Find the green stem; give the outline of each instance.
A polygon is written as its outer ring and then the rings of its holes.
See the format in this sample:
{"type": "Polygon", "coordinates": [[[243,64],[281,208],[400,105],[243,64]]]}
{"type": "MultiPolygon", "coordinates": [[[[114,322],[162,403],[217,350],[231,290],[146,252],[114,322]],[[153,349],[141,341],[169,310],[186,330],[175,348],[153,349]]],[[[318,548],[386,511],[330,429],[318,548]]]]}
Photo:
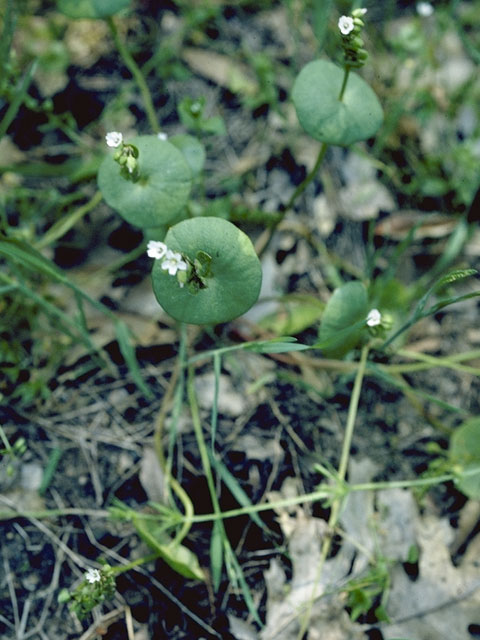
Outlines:
{"type": "Polygon", "coordinates": [[[48,246],[63,236],[80,220],[89,212],[99,204],[102,199],[102,195],[98,190],[89,201],[67,216],[64,216],[53,225],[47,232],[35,245],[38,251],[48,246]]]}
{"type": "Polygon", "coordinates": [[[202,464],[203,469],[207,482],[215,515],[221,517],[221,512],[209,458],[208,451],[202,430],[199,410],[194,385],[194,369],[191,365],[188,367],[187,384],[187,392],[190,408],[194,430],[202,464]]]}
{"type": "Polygon", "coordinates": [[[142,96],[149,123],[154,133],[159,133],[161,129],[158,121],[150,92],[142,72],[121,39],[114,21],[112,17],[108,17],[106,20],[112,34],[116,46],[125,64],[131,73],[135,80],[142,96]]]}
{"type": "Polygon", "coordinates": [[[280,212],[274,224],[268,230],[266,239],[262,241],[262,246],[257,251],[259,256],[263,254],[269,245],[278,226],[292,208],[296,200],[306,189],[315,177],[323,161],[329,146],[327,143],[322,143],[317,159],[313,168],[302,183],[296,188],[282,212],[280,212]]]}
{"type": "MultiPolygon", "coordinates": [[[[295,505],[312,503],[331,498],[335,488],[326,485],[314,492],[277,501],[230,510],[224,512],[198,515],[194,515],[188,520],[191,524],[195,524],[227,519],[276,509],[287,508],[295,505]]],[[[410,480],[387,481],[367,483],[352,485],[345,484],[342,490],[342,494],[347,494],[351,492],[386,490],[396,488],[419,488],[433,486],[444,483],[454,481],[457,476],[451,472],[433,477],[410,480]]],[[[5,511],[0,511],[0,521],[21,518],[55,518],[64,516],[75,515],[90,517],[107,518],[111,516],[110,512],[106,510],[96,510],[77,508],[72,508],[32,511],[15,511],[13,508],[5,511]]],[[[142,520],[158,521],[159,517],[154,515],[142,514],[142,520]]],[[[463,471],[464,476],[472,475],[479,472],[475,469],[463,471]]]]}
{"type": "MultiPolygon", "coordinates": [[[[164,423],[169,406],[175,390],[177,388],[177,398],[180,406],[183,398],[183,374],[186,358],[186,350],[187,336],[186,325],[182,324],[180,327],[180,337],[179,352],[168,390],[163,399],[161,408],[157,417],[155,425],[154,438],[154,448],[161,468],[163,472],[168,479],[170,485],[183,505],[185,513],[182,526],[174,540],[174,544],[179,544],[189,532],[194,511],[192,503],[187,493],[176,479],[172,475],[164,455],[162,440],[164,423]]],[[[178,412],[176,412],[173,422],[175,424],[178,419],[178,412]]]]}
{"type": "Polygon", "coordinates": [[[344,94],[347,84],[351,68],[347,65],[345,67],[345,71],[341,88],[339,95],[339,98],[338,98],[340,102],[343,100],[344,94]]]}
{"type": "MultiPolygon", "coordinates": [[[[343,443],[337,478],[337,486],[341,487],[344,483],[347,471],[354,429],[358,408],[363,380],[365,375],[369,346],[365,345],[362,350],[359,366],[357,371],[350,401],[344,438],[343,443]]],[[[301,640],[308,628],[310,622],[313,605],[317,595],[317,591],[323,567],[330,551],[333,539],[333,533],[338,523],[340,512],[345,496],[345,491],[341,491],[333,500],[328,525],[330,535],[325,536],[321,551],[321,555],[315,582],[305,615],[301,624],[297,640],[301,640]]]]}

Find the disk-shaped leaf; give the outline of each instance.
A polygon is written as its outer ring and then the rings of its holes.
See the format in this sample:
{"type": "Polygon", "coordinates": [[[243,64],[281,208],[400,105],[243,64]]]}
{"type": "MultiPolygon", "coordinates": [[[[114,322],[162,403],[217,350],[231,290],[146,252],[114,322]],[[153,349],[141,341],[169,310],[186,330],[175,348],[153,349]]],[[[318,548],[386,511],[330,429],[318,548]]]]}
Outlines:
{"type": "Polygon", "coordinates": [[[186,134],[180,134],[170,138],[169,141],[182,152],[191,170],[193,176],[198,176],[203,169],[206,155],[204,145],[196,137],[186,134]]]}
{"type": "Polygon", "coordinates": [[[73,18],[103,18],[111,16],[130,5],[130,0],[57,0],[58,9],[67,16],[73,18]]]}
{"type": "Polygon", "coordinates": [[[336,289],[328,302],[322,317],[319,335],[319,342],[316,346],[322,349],[323,353],[328,357],[340,358],[358,344],[365,329],[368,310],[368,301],[366,289],[362,283],[354,281],[346,284],[336,289]]]}
{"type": "Polygon", "coordinates": [[[449,457],[455,471],[458,471],[456,483],[459,489],[468,497],[472,499],[480,499],[480,418],[472,418],[456,428],[450,440],[449,457]]]}
{"type": "Polygon", "coordinates": [[[297,77],[294,84],[292,97],[300,123],[307,133],[315,139],[333,145],[347,146],[361,140],[366,140],[375,134],[383,121],[383,112],[377,96],[366,82],[354,72],[350,72],[342,101],[339,97],[344,77],[344,71],[333,63],[325,60],[317,60],[306,65],[297,77]]]}
{"type": "Polygon", "coordinates": [[[171,227],[165,238],[165,242],[169,249],[183,253],[193,262],[200,251],[211,257],[209,268],[210,276],[205,279],[206,287],[193,293],[188,285],[181,288],[177,280],[161,268],[161,260],[155,261],[152,273],[153,287],[157,300],[166,312],[179,321],[194,324],[215,324],[228,321],[245,313],[258,299],[262,277],[261,266],[250,239],[230,222],[219,218],[202,217],[183,221],[171,227]]]}
{"type": "Polygon", "coordinates": [[[104,159],[98,172],[98,185],[106,202],[131,224],[145,228],[162,226],[174,221],[187,202],[191,186],[191,171],[182,153],[173,145],[166,141],[159,140],[156,136],[141,136],[128,141],[138,149],[138,180],[134,182],[123,176],[120,167],[111,154],[104,159]]]}

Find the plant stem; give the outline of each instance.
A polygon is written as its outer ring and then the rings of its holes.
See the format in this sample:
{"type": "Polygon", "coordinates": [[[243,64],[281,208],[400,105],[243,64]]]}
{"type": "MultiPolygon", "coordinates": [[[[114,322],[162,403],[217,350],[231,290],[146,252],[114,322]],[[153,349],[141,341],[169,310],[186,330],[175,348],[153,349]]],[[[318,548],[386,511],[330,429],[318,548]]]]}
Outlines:
{"type": "Polygon", "coordinates": [[[80,220],[98,204],[99,204],[102,199],[102,195],[98,190],[89,201],[68,215],[61,218],[55,223],[35,245],[38,251],[45,248],[64,235],[80,220]]]}
{"type": "MultiPolygon", "coordinates": [[[[355,422],[357,414],[363,380],[365,375],[369,346],[365,345],[362,350],[359,366],[356,375],[350,401],[345,432],[337,477],[337,486],[342,486],[346,476],[355,422]]],[[[327,557],[330,551],[333,539],[333,533],[337,525],[341,509],[345,496],[345,490],[342,490],[333,500],[328,525],[329,532],[325,537],[322,546],[320,560],[313,590],[296,640],[301,640],[306,632],[310,621],[313,604],[317,596],[317,591],[322,571],[327,557]]]]}
{"type": "MultiPolygon", "coordinates": [[[[170,485],[183,505],[185,514],[182,526],[174,540],[174,544],[179,544],[188,533],[191,526],[191,519],[194,512],[192,503],[188,495],[181,485],[172,475],[165,459],[162,441],[164,423],[175,389],[177,389],[177,394],[178,402],[181,404],[183,397],[183,369],[185,365],[187,336],[186,325],[182,324],[180,327],[180,339],[179,352],[169,385],[168,389],[163,399],[161,407],[155,423],[154,440],[154,447],[160,466],[170,485]]],[[[174,416],[174,423],[178,419],[178,415],[174,416]]]]}
{"type": "Polygon", "coordinates": [[[338,99],[341,102],[343,99],[344,94],[347,84],[351,68],[347,65],[345,67],[345,71],[341,88],[338,99]]]}
{"type": "Polygon", "coordinates": [[[116,46],[125,64],[131,73],[135,80],[142,96],[149,123],[154,133],[159,133],[161,129],[158,121],[152,99],[151,94],[141,70],[124,44],[121,39],[114,21],[112,17],[108,17],[106,20],[112,34],[116,46]]]}
{"type": "Polygon", "coordinates": [[[286,215],[292,208],[296,200],[306,189],[315,177],[323,161],[329,146],[328,144],[322,143],[317,159],[313,168],[302,183],[298,185],[282,211],[279,215],[275,223],[266,233],[266,238],[262,236],[260,238],[256,248],[259,256],[263,254],[269,245],[277,227],[282,221],[286,215]]]}
{"type": "MultiPolygon", "coordinates": [[[[295,505],[311,503],[331,498],[335,490],[330,486],[325,486],[314,492],[277,501],[244,507],[217,513],[195,515],[187,520],[192,524],[210,522],[277,509],[290,507],[295,505]]],[[[410,480],[386,481],[350,485],[346,484],[342,490],[346,495],[350,492],[386,490],[396,488],[417,488],[433,486],[455,480],[456,475],[451,472],[433,477],[410,480]]],[[[107,518],[111,516],[109,510],[97,510],[77,508],[70,508],[32,511],[17,511],[13,508],[0,512],[0,521],[21,518],[54,518],[71,515],[76,515],[90,517],[107,518]]],[[[154,515],[142,514],[142,519],[156,521],[160,518],[154,515]]],[[[468,469],[462,473],[466,476],[470,475],[468,469]]],[[[472,469],[471,474],[478,473],[477,469],[472,469]]]]}

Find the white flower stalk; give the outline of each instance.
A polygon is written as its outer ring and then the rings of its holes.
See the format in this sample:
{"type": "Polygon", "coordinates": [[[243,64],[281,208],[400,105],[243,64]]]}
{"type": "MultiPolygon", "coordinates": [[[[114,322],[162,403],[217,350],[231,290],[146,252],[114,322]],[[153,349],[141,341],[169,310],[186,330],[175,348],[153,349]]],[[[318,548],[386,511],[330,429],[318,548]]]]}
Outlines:
{"type": "Polygon", "coordinates": [[[338,27],[342,35],[346,36],[350,34],[354,29],[355,25],[352,17],[343,15],[339,18],[338,23],[338,27]]]}
{"type": "Polygon", "coordinates": [[[434,8],[431,3],[427,2],[418,2],[416,6],[417,14],[423,17],[427,17],[431,16],[434,12],[434,8]]]}
{"type": "Polygon", "coordinates": [[[88,569],[84,575],[86,581],[92,584],[97,583],[95,582],[100,582],[101,578],[100,570],[92,568],[88,568],[88,569]]]}
{"type": "Polygon", "coordinates": [[[375,308],[370,310],[367,316],[366,323],[369,327],[375,327],[381,325],[382,321],[382,316],[379,310],[375,308]]]}
{"type": "Polygon", "coordinates": [[[157,241],[150,240],[147,245],[147,253],[148,257],[156,259],[162,259],[166,255],[167,251],[167,247],[165,243],[157,241]]]}
{"type": "Polygon", "coordinates": [[[167,249],[166,256],[161,265],[162,270],[168,271],[170,276],[175,276],[178,271],[187,271],[187,263],[183,259],[181,254],[167,249]]]}
{"type": "Polygon", "coordinates": [[[107,146],[111,148],[117,148],[122,145],[123,141],[123,134],[120,132],[115,131],[111,131],[106,134],[105,138],[107,146]]]}

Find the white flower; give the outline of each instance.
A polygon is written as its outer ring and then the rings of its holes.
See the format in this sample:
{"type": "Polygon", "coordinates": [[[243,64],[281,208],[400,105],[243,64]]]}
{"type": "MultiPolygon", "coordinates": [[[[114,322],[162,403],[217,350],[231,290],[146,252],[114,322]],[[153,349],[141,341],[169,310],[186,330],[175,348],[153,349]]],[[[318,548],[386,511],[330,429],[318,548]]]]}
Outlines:
{"type": "Polygon", "coordinates": [[[147,243],[147,255],[151,258],[158,259],[162,259],[166,255],[167,251],[167,246],[162,242],[151,240],[147,243]]]}
{"type": "Polygon", "coordinates": [[[166,141],[168,139],[168,135],[164,132],[159,132],[157,135],[157,137],[159,140],[166,141]]]}
{"type": "Polygon", "coordinates": [[[432,15],[434,11],[434,8],[431,3],[427,2],[418,2],[416,6],[417,13],[421,16],[424,17],[428,17],[432,15]]]}
{"type": "Polygon", "coordinates": [[[91,584],[93,584],[100,581],[101,579],[100,570],[96,569],[90,567],[84,575],[85,579],[91,584]]]}
{"type": "Polygon", "coordinates": [[[162,262],[161,269],[168,271],[169,275],[175,276],[178,270],[185,271],[187,270],[187,264],[182,258],[181,254],[167,249],[165,260],[162,262]]]}
{"type": "Polygon", "coordinates": [[[369,327],[374,327],[380,325],[382,321],[382,317],[380,311],[375,308],[370,310],[367,316],[366,323],[369,327]]]}
{"type": "Polygon", "coordinates": [[[112,131],[107,133],[105,137],[106,143],[109,147],[114,148],[116,148],[120,146],[123,142],[123,135],[121,132],[113,131],[112,131]]]}
{"type": "Polygon", "coordinates": [[[353,30],[355,26],[354,23],[353,18],[349,16],[341,16],[338,21],[338,27],[342,35],[346,35],[350,34],[353,30]]]}

